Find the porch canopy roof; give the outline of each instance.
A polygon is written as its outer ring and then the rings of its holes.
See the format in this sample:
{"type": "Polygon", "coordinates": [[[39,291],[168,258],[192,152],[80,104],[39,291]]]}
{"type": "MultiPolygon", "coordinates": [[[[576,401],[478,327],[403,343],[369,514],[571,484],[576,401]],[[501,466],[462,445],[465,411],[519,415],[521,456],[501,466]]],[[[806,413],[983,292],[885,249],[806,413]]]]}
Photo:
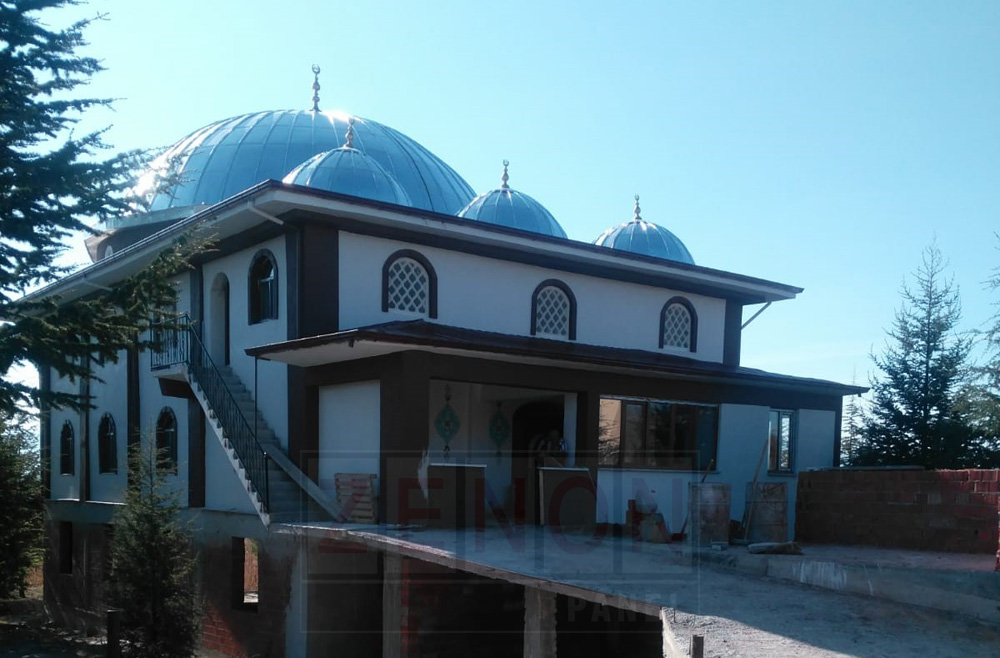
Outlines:
{"type": "Polygon", "coordinates": [[[396,352],[412,350],[530,364],[598,370],[645,376],[660,376],[705,381],[725,381],[769,386],[774,388],[807,389],[819,393],[849,395],[863,393],[867,388],[824,380],[783,375],[760,370],[640,350],[609,347],[533,337],[513,335],[449,326],[421,320],[391,322],[254,347],[246,349],[246,354],[260,359],[307,367],[374,357],[396,352]]]}

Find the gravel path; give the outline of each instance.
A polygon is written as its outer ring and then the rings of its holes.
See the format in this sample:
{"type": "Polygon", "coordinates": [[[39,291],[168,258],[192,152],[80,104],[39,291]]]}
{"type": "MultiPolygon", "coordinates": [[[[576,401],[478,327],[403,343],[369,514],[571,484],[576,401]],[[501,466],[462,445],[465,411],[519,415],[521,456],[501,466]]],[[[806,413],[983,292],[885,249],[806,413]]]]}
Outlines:
{"type": "Polygon", "coordinates": [[[909,658],[916,656],[975,658],[1000,658],[1000,628],[918,607],[798,585],[770,579],[760,579],[702,566],[692,584],[698,590],[690,602],[677,606],[676,619],[671,624],[679,645],[686,650],[692,633],[705,636],[705,657],[792,658],[909,658]]]}

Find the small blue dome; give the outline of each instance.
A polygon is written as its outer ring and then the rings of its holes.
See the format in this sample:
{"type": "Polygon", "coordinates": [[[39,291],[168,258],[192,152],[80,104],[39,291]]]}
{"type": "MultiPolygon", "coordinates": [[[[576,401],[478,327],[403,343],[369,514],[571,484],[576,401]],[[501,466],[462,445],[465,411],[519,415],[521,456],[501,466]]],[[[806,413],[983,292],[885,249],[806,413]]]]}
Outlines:
{"type": "Polygon", "coordinates": [[[345,146],[318,154],[296,167],[282,181],[286,183],[300,185],[400,205],[411,205],[410,198],[393,176],[372,158],[354,148],[345,146]]]}
{"type": "Polygon", "coordinates": [[[595,240],[594,244],[648,256],[690,264],[694,264],[693,258],[683,242],[667,229],[641,219],[637,195],[634,218],[630,221],[608,229],[595,240]]]}
{"type": "Polygon", "coordinates": [[[532,197],[509,188],[507,184],[507,164],[505,160],[501,187],[480,195],[475,198],[458,213],[459,217],[566,239],[566,233],[548,210],[532,197]]]}

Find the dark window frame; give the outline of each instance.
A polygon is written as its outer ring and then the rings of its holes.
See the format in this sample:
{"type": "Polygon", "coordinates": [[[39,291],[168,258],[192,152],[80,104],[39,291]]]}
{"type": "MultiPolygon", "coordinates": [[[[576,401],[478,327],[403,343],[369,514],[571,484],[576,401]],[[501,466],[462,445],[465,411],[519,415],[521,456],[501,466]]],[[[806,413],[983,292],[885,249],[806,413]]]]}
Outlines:
{"type": "Polygon", "coordinates": [[[420,252],[410,249],[401,249],[393,253],[384,261],[382,269],[382,312],[388,312],[395,309],[389,309],[389,272],[394,262],[402,258],[408,258],[415,261],[423,267],[428,277],[428,297],[427,304],[428,312],[427,317],[435,320],[438,316],[438,280],[436,272],[430,261],[420,252]]]}
{"type": "Polygon", "coordinates": [[[98,445],[98,472],[102,474],[118,474],[117,447],[117,430],[115,421],[110,412],[105,412],[99,422],[97,431],[98,445]]]}
{"type": "Polygon", "coordinates": [[[161,409],[157,417],[154,436],[158,459],[158,467],[166,472],[174,474],[178,474],[178,439],[179,427],[175,413],[170,406],[166,406],[161,409]],[[169,421],[169,425],[163,423],[165,419],[169,421]],[[165,455],[161,452],[165,447],[165,455]],[[169,433],[172,428],[172,434],[169,433]]]}
{"type": "MultiPolygon", "coordinates": [[[[617,439],[616,464],[600,463],[600,449],[598,459],[598,469],[635,470],[648,470],[682,472],[712,472],[717,470],[721,409],[721,404],[693,402],[683,400],[627,397],[603,395],[600,400],[613,400],[620,403],[619,432],[617,439]],[[680,468],[650,463],[656,448],[649,443],[650,404],[678,405],[687,408],[695,407],[715,410],[714,431],[711,454],[705,462],[701,463],[696,434],[695,450],[687,451],[699,457],[699,463],[693,464],[691,468],[680,468]],[[643,410],[640,429],[641,449],[641,464],[626,464],[626,415],[628,406],[641,406],[643,410]]],[[[598,433],[600,444],[600,427],[598,433]]]]}
{"type": "Polygon", "coordinates": [[[252,257],[248,273],[248,324],[252,325],[279,318],[279,271],[276,258],[269,249],[261,249],[252,257]],[[270,267],[270,276],[265,276],[257,270],[261,263],[267,263],[270,267]],[[266,300],[265,301],[262,288],[266,281],[268,287],[266,300]]]}
{"type": "Polygon", "coordinates": [[[795,473],[795,458],[796,454],[795,445],[797,441],[798,429],[798,414],[793,410],[789,409],[771,408],[768,415],[768,473],[774,475],[789,475],[795,473]],[[787,417],[789,430],[787,449],[788,454],[787,461],[787,467],[782,467],[780,463],[780,426],[782,417],[787,417]],[[779,435],[772,436],[773,423],[771,419],[776,415],[779,435]]]}
{"type": "Polygon", "coordinates": [[[63,424],[60,433],[60,475],[75,475],[75,431],[71,421],[67,420],[63,424]]]}
{"type": "Polygon", "coordinates": [[[537,306],[539,294],[547,287],[554,287],[559,289],[567,296],[570,306],[568,334],[568,340],[575,341],[577,334],[576,328],[577,322],[577,300],[571,288],[563,281],[556,279],[547,279],[538,284],[532,294],[531,300],[530,335],[534,336],[537,335],[537,306]]]}
{"type": "Polygon", "coordinates": [[[689,313],[691,320],[691,325],[689,341],[689,351],[694,354],[697,350],[698,317],[693,304],[686,298],[680,296],[676,296],[669,299],[661,308],[658,340],[660,349],[667,347],[675,349],[684,349],[673,346],[665,346],[663,337],[667,312],[672,305],[678,304],[684,307],[689,313]]]}

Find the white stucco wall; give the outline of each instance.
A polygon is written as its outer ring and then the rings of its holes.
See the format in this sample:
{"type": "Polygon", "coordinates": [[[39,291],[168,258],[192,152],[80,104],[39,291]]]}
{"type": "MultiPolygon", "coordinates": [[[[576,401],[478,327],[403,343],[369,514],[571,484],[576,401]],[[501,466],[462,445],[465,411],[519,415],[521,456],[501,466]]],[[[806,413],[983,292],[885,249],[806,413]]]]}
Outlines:
{"type": "Polygon", "coordinates": [[[380,473],[380,382],[376,380],[322,387],[319,390],[319,461],[318,468],[319,484],[322,489],[335,493],[335,474],[340,473],[373,473],[378,477],[380,473]]]}
{"type": "Polygon", "coordinates": [[[95,366],[94,371],[95,376],[90,385],[95,407],[90,412],[90,438],[89,455],[91,478],[90,500],[112,502],[122,502],[127,476],[127,449],[128,429],[127,406],[127,389],[128,385],[126,353],[122,350],[117,363],[106,362],[103,366],[95,366]],[[109,413],[114,421],[117,432],[117,473],[100,473],[99,448],[101,439],[98,433],[101,420],[105,413],[109,413]]]}
{"type": "Polygon", "coordinates": [[[206,438],[205,459],[206,480],[205,487],[205,508],[214,510],[256,514],[249,495],[238,477],[214,431],[206,418],[205,434],[206,438]]]}
{"type": "MultiPolygon", "coordinates": [[[[716,469],[706,477],[706,482],[728,482],[731,487],[731,518],[739,520],[743,516],[747,483],[751,483],[767,439],[769,407],[748,405],[723,404],[720,408],[719,433],[716,469]]],[[[650,491],[672,532],[678,532],[688,512],[688,483],[701,480],[702,473],[640,469],[600,469],[598,473],[598,522],[624,523],[628,499],[636,497],[636,493],[642,486],[650,491]]],[[[814,468],[832,468],[836,417],[833,411],[796,410],[796,431],[793,449],[794,473],[814,468]]],[[[766,456],[758,480],[762,482],[783,482],[787,484],[789,539],[794,531],[796,491],[796,478],[792,475],[768,474],[766,456]]]]}
{"type": "MultiPolygon", "coordinates": [[[[79,412],[66,408],[50,411],[50,436],[51,440],[50,461],[51,487],[50,495],[52,499],[78,499],[80,494],[81,470],[81,432],[79,412]],[[61,431],[66,420],[70,423],[73,429],[74,441],[74,473],[65,475],[60,473],[61,459],[61,431]]],[[[71,382],[67,379],[61,379],[55,371],[50,369],[51,375],[51,387],[54,392],[79,393],[80,387],[79,381],[71,382]]]]}
{"type": "MultiPolygon", "coordinates": [[[[230,339],[231,366],[248,390],[254,393],[254,360],[245,354],[245,348],[287,340],[287,299],[290,276],[285,257],[285,236],[278,237],[207,263],[203,267],[204,335],[207,345],[211,345],[210,336],[219,329],[214,323],[212,285],[220,272],[227,277],[229,284],[230,339]],[[278,271],[278,317],[249,325],[248,303],[249,271],[253,258],[261,249],[268,249],[275,258],[278,271]]],[[[256,402],[268,424],[275,433],[283,448],[287,450],[287,365],[261,360],[258,365],[256,402]]]]}
{"type": "Polygon", "coordinates": [[[382,267],[387,257],[399,249],[412,248],[424,255],[434,267],[438,280],[438,322],[453,326],[518,335],[530,335],[531,296],[538,284],[549,278],[559,279],[571,288],[577,301],[577,343],[659,351],[710,361],[722,362],[725,307],[725,300],[647,286],[597,278],[390,240],[340,232],[340,328],[345,329],[404,319],[414,319],[413,314],[381,311],[382,267]],[[698,316],[697,352],[659,348],[660,313],[665,302],[675,295],[683,296],[693,304],[698,316]]]}

